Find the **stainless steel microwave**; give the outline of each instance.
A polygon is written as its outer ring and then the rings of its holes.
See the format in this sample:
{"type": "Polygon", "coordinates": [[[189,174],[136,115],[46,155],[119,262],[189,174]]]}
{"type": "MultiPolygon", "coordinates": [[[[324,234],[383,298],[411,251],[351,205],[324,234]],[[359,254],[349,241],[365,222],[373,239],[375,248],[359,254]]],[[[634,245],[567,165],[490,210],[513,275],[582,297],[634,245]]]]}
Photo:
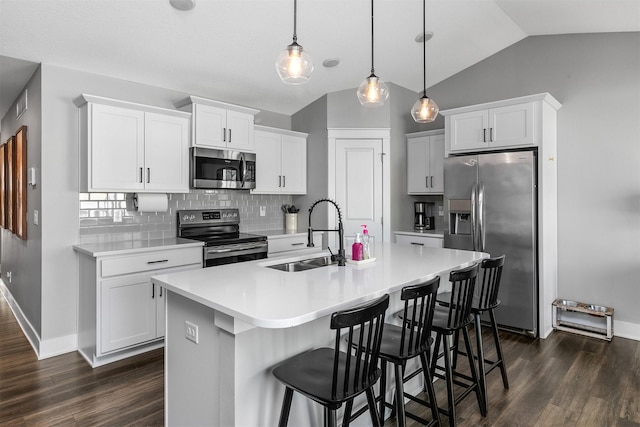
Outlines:
{"type": "Polygon", "coordinates": [[[253,189],[256,185],[256,157],[255,153],[247,153],[235,151],[214,149],[195,147],[190,147],[190,184],[191,188],[202,189],[253,189]]]}

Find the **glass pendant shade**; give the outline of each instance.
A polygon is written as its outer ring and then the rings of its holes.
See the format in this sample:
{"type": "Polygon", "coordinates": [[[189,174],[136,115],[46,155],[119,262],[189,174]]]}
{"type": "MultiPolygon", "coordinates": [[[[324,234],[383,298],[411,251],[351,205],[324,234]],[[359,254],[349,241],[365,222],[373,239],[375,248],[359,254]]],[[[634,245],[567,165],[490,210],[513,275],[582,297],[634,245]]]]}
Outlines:
{"type": "Polygon", "coordinates": [[[389,96],[389,90],[385,83],[374,74],[372,74],[362,82],[358,88],[357,92],[357,96],[361,104],[366,107],[375,107],[382,106],[389,96]]]}
{"type": "Polygon", "coordinates": [[[415,102],[411,110],[411,114],[415,122],[420,123],[428,123],[433,122],[436,118],[439,112],[439,108],[435,102],[430,98],[425,95],[415,102]]]}
{"type": "Polygon", "coordinates": [[[306,83],[314,69],[314,65],[311,56],[299,45],[295,42],[289,45],[279,55],[275,64],[277,73],[284,83],[293,85],[297,85],[306,83]]]}

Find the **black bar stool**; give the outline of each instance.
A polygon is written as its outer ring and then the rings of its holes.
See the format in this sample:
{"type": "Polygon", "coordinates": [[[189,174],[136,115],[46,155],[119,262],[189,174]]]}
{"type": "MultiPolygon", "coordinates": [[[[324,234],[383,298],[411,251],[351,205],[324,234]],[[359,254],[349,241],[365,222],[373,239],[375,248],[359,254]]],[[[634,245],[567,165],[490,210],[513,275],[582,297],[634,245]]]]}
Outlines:
{"type": "Polygon", "coordinates": [[[350,309],[333,313],[331,317],[330,328],[336,330],[334,348],[319,348],[290,358],[273,369],[273,375],[286,386],[279,425],[283,427],[287,425],[294,390],[324,406],[324,422],[326,426],[335,427],[337,423],[336,410],[347,402],[343,426],[348,426],[352,402],[354,398],[364,392],[366,394],[372,421],[374,426],[381,426],[375,403],[373,388],[381,374],[378,363],[385,313],[389,304],[389,295],[384,296],[366,304],[350,309]],[[339,351],[341,335],[346,331],[349,353],[339,351]],[[356,328],[365,328],[370,332],[364,336],[356,332],[356,328]]]}
{"type": "Polygon", "coordinates": [[[446,381],[447,389],[447,409],[439,408],[440,412],[448,416],[450,426],[456,426],[455,411],[455,406],[472,392],[475,392],[481,414],[486,417],[486,411],[482,389],[479,383],[476,366],[471,349],[469,336],[467,328],[473,321],[471,314],[471,307],[478,270],[478,263],[472,266],[451,272],[449,277],[452,287],[447,303],[447,307],[441,306],[435,307],[432,329],[437,334],[434,349],[434,355],[431,361],[431,374],[446,381]],[[470,381],[464,382],[457,379],[457,375],[452,364],[452,351],[458,345],[451,342],[451,336],[462,330],[471,373],[470,381]],[[456,397],[454,393],[454,384],[464,387],[463,391],[456,397]],[[438,359],[444,356],[444,369],[436,364],[438,359]],[[443,352],[439,353],[440,342],[443,346],[443,352]]]}
{"type": "MultiPolygon", "coordinates": [[[[429,370],[429,351],[433,340],[431,336],[431,328],[435,306],[436,296],[441,277],[437,277],[420,284],[404,287],[401,292],[401,298],[404,302],[404,308],[400,315],[403,320],[403,326],[386,323],[384,328],[380,353],[382,372],[380,383],[379,410],[381,423],[384,423],[385,406],[391,408],[397,417],[397,426],[402,427],[406,426],[406,416],[427,425],[441,425],[437,408],[432,376],[429,370]],[[407,361],[416,357],[420,358],[426,391],[429,398],[429,403],[404,392],[403,379],[404,371],[407,361]],[[409,412],[405,412],[404,396],[430,407],[432,414],[432,420],[430,421],[409,412]],[[388,362],[394,365],[395,385],[395,396],[393,405],[385,401],[386,385],[386,371],[388,362]]],[[[361,414],[365,410],[360,410],[352,419],[361,414]]]]}
{"type": "MultiPolygon", "coordinates": [[[[470,313],[474,316],[477,354],[474,358],[478,360],[479,381],[483,392],[485,407],[488,411],[488,400],[486,384],[486,375],[497,367],[500,367],[504,388],[508,389],[509,385],[495,317],[494,309],[500,304],[498,297],[502,272],[505,260],[505,255],[497,257],[485,259],[481,262],[482,276],[481,287],[476,287],[470,313]],[[481,316],[486,312],[489,314],[492,333],[497,355],[497,361],[485,359],[482,332],[481,316]]],[[[438,303],[444,306],[448,305],[449,296],[445,293],[438,296],[438,303]]],[[[458,353],[465,355],[467,354],[457,350],[454,355],[454,368],[458,353]]],[[[465,379],[470,380],[468,376],[457,374],[465,379]]],[[[457,343],[457,334],[453,341],[457,343]]]]}

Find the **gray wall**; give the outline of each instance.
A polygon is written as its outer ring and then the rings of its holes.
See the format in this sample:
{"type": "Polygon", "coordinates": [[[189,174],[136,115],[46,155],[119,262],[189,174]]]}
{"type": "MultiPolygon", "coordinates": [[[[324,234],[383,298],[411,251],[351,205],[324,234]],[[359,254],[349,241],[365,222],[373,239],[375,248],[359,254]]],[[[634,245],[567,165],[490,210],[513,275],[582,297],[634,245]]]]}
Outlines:
{"type": "MultiPolygon", "coordinates": [[[[328,195],[327,171],[328,167],[328,134],[327,130],[328,100],[328,95],[325,95],[296,113],[292,117],[292,126],[294,130],[308,133],[307,148],[307,194],[303,196],[293,196],[292,203],[301,210],[298,216],[298,229],[304,229],[308,227],[308,210],[313,202],[328,195]]],[[[327,209],[316,209],[313,214],[313,227],[319,229],[328,229],[327,209]]]]}
{"type": "Polygon", "coordinates": [[[27,125],[27,167],[36,167],[37,186],[27,186],[27,207],[28,211],[27,230],[27,240],[21,240],[6,229],[0,230],[2,250],[1,257],[2,277],[11,294],[22,310],[24,315],[28,319],[37,335],[42,335],[42,323],[41,311],[42,307],[41,266],[42,226],[35,226],[32,221],[34,208],[42,212],[42,199],[43,190],[48,184],[42,182],[41,165],[41,157],[42,133],[41,129],[42,109],[42,71],[40,67],[27,84],[28,96],[28,110],[17,120],[14,103],[2,119],[0,143],[4,143],[23,125],[27,125]],[[10,284],[7,275],[11,271],[12,277],[10,284]]]}
{"type": "Polygon", "coordinates": [[[545,36],[530,37],[430,88],[429,93],[443,109],[475,104],[548,91],[563,104],[558,115],[558,163],[559,297],[615,307],[615,320],[635,324],[636,337],[640,318],[640,161],[640,33],[617,33],[545,36]]]}

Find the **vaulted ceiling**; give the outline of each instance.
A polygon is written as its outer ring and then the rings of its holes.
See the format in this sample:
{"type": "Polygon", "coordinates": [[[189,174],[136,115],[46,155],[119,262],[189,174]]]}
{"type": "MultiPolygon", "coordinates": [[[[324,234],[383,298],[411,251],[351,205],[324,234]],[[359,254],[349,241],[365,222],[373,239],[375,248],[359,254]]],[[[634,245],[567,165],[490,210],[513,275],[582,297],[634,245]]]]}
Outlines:
{"type": "MultiPolygon", "coordinates": [[[[0,118],[4,115],[40,62],[147,84],[290,115],[326,93],[356,87],[371,72],[371,8],[369,0],[298,0],[297,40],[313,57],[316,69],[307,85],[289,86],[280,82],[274,67],[275,58],[293,39],[293,0],[195,0],[195,7],[187,12],[174,9],[167,0],[0,0],[0,118]],[[330,58],[340,58],[339,66],[326,69],[321,63],[330,58]]],[[[427,84],[432,85],[529,36],[549,34],[640,31],[640,0],[427,0],[427,30],[435,34],[427,44],[427,84]]],[[[414,40],[422,31],[422,0],[375,0],[375,71],[380,78],[418,92],[422,89],[422,45],[414,40]]]]}

